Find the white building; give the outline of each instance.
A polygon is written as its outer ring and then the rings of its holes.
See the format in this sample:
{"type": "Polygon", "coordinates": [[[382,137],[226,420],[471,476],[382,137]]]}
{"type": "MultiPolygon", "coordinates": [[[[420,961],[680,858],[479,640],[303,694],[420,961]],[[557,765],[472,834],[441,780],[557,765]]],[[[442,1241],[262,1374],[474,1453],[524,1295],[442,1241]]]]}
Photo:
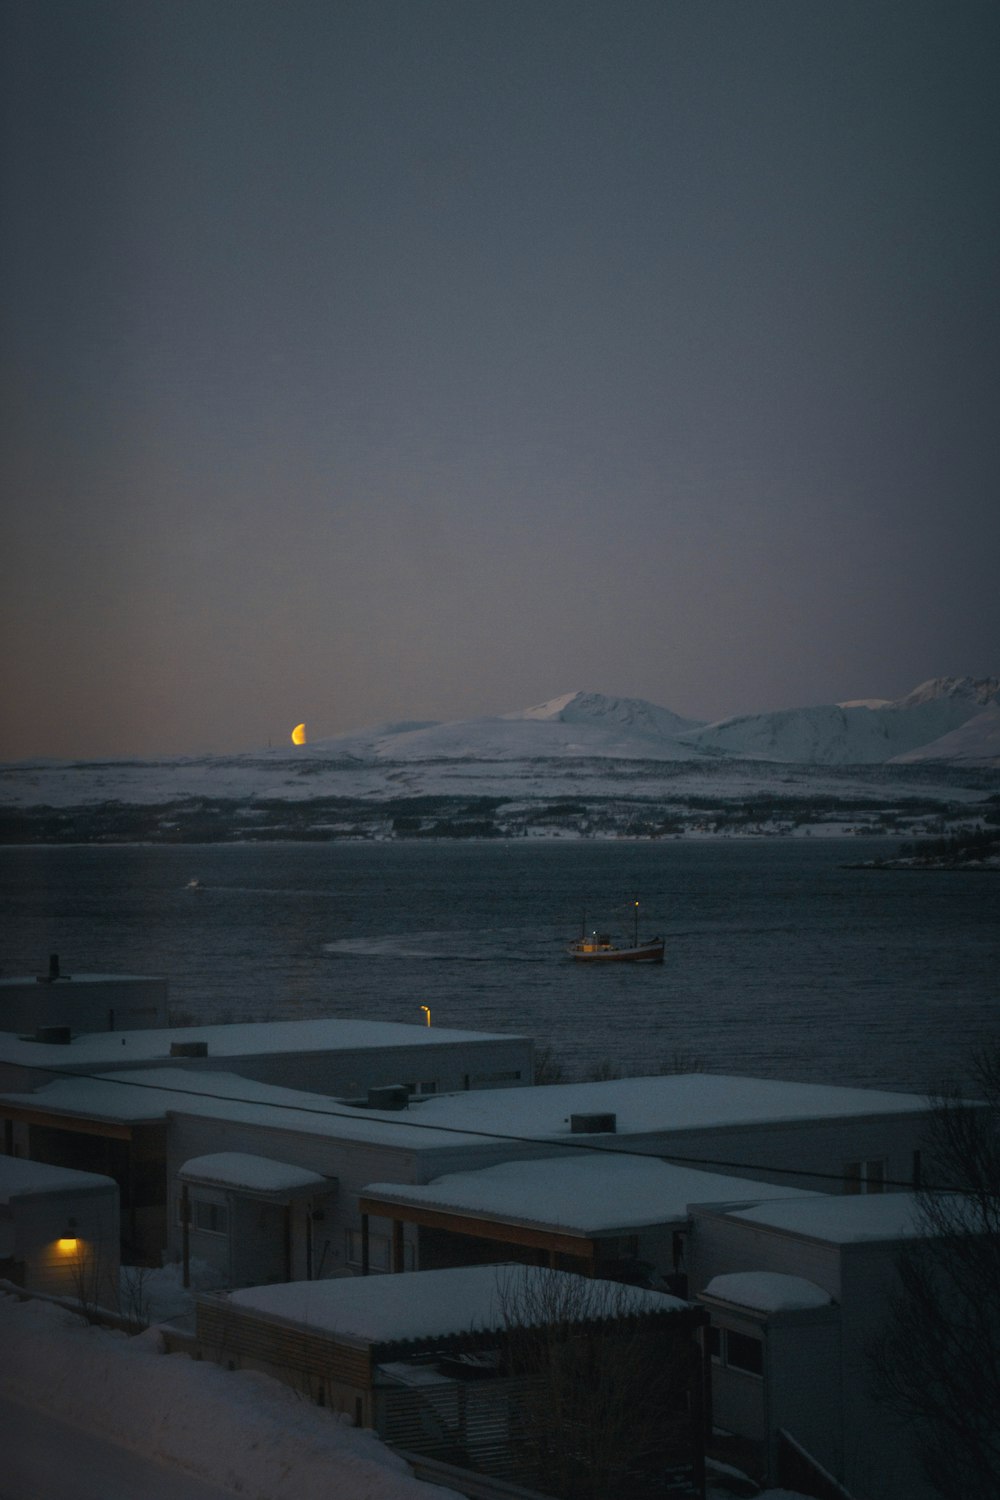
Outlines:
{"type": "Polygon", "coordinates": [[[0,1032],[49,1037],[53,1042],[66,1032],[106,1032],[125,1028],[133,1030],[168,1026],[168,983],[163,976],[118,975],[64,972],[57,954],[52,954],[46,971],[37,975],[0,977],[0,1032]]]}
{"type": "MultiPolygon", "coordinates": [[[[151,1257],[160,1249],[179,1260],[182,1250],[181,1174],[194,1159],[234,1152],[317,1174],[329,1183],[321,1218],[307,1218],[306,1203],[291,1202],[291,1278],[354,1273],[364,1270],[420,1267],[420,1225],[391,1209],[381,1216],[360,1204],[373,1183],[398,1190],[510,1161],[606,1153],[618,1159],[651,1158],[748,1182],[748,1195],[761,1196],[763,1184],[817,1191],[850,1191],[910,1178],[928,1113],[924,1101],[910,1095],[709,1075],[680,1075],[539,1088],[501,1088],[422,1097],[394,1091],[392,1109],[354,1107],[323,1094],[293,1090],[224,1072],[154,1069],[109,1073],[99,1079],[64,1077],[37,1091],[0,1096],[9,1142],[22,1154],[110,1172],[122,1185],[124,1222],[151,1257]]],[[[188,1175],[192,1208],[191,1253],[224,1267],[238,1262],[231,1249],[235,1184],[198,1183],[188,1175]]]]}
{"type": "Polygon", "coordinates": [[[771,1484],[788,1483],[786,1434],[857,1500],[918,1500],[927,1493],[910,1442],[876,1398],[867,1352],[888,1314],[897,1256],[904,1242],[922,1234],[913,1194],[899,1193],[868,1196],[802,1199],[731,1208],[693,1207],[689,1285],[709,1311],[712,1319],[713,1417],[714,1424],[756,1445],[763,1477],[771,1484]]]}
{"type": "Polygon", "coordinates": [[[109,1177],[0,1156],[0,1274],[31,1291],[59,1295],[117,1308],[119,1259],[119,1213],[117,1184],[109,1177]]]}
{"type": "Polygon", "coordinates": [[[190,1072],[223,1071],[264,1082],[336,1096],[366,1096],[370,1088],[396,1084],[418,1094],[530,1085],[533,1078],[533,1043],[530,1038],[506,1033],[486,1033],[423,1025],[343,1019],[308,1020],[155,1028],[141,1030],[60,1026],[41,1029],[39,1038],[0,1033],[0,1090],[31,1089],[60,1073],[92,1073],[141,1068],[181,1068],[190,1072]]]}

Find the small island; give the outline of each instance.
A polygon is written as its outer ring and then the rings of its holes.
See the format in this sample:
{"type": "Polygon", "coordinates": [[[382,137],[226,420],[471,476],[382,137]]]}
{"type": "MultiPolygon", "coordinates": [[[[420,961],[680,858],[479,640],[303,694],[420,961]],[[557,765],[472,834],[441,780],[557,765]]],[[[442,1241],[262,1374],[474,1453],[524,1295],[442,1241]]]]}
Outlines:
{"type": "Polygon", "coordinates": [[[844,868],[886,871],[908,870],[925,871],[958,871],[975,872],[1000,870],[1000,827],[979,827],[959,830],[952,835],[935,838],[925,838],[900,845],[897,855],[887,858],[880,857],[846,866],[844,868]]]}

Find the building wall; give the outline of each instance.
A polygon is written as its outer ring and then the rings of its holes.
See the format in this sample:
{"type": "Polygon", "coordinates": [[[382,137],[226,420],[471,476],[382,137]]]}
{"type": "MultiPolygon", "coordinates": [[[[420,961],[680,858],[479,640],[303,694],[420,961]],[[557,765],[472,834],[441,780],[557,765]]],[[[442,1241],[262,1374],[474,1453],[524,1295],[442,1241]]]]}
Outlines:
{"type": "Polygon", "coordinates": [[[784,1316],[770,1319],[764,1328],[766,1356],[769,1458],[772,1466],[776,1459],[775,1435],[780,1428],[789,1432],[831,1473],[842,1472],[843,1432],[840,1418],[841,1318],[839,1309],[821,1310],[807,1317],[784,1316]]]}
{"type": "Polygon", "coordinates": [[[166,978],[155,976],[81,976],[63,976],[51,982],[30,977],[18,977],[0,981],[0,1031],[33,1036],[39,1027],[68,1026],[75,1032],[151,1029],[168,1026],[168,983],[166,978]]]}
{"type": "MultiPolygon", "coordinates": [[[[360,1270],[361,1217],[358,1202],[363,1189],[373,1183],[423,1184],[443,1174],[468,1170],[511,1159],[552,1156],[552,1145],[488,1141],[422,1148],[370,1141],[351,1141],[244,1121],[229,1121],[178,1112],[170,1115],[167,1170],[170,1198],[168,1256],[176,1260],[182,1252],[177,1204],[180,1191],[178,1173],[185,1162],[200,1155],[230,1151],[248,1152],[306,1168],[336,1179],[336,1189],[321,1225],[314,1226],[314,1276],[357,1274],[360,1270]]],[[[391,1239],[391,1222],[371,1217],[371,1270],[382,1269],[380,1261],[391,1239]]],[[[406,1267],[419,1269],[416,1227],[407,1225],[404,1236],[406,1267]]],[[[296,1249],[296,1276],[304,1276],[304,1251],[296,1249]]]]}
{"type": "MultiPolygon", "coordinates": [[[[765,1425],[763,1432],[773,1461],[775,1432],[784,1427],[859,1500],[931,1500],[908,1438],[893,1422],[877,1399],[869,1363],[869,1350],[888,1314],[899,1242],[864,1242],[842,1245],[824,1243],[771,1228],[725,1217],[708,1209],[694,1209],[691,1250],[692,1290],[702,1291],[716,1275],[749,1270],[771,1271],[803,1277],[826,1289],[838,1304],[835,1326],[818,1317],[815,1328],[787,1313],[762,1321],[766,1352],[765,1425]]],[[[748,1417],[737,1401],[739,1381],[713,1367],[714,1418],[720,1427],[748,1417]]],[[[735,1320],[712,1309],[713,1323],[729,1324],[735,1320]]]]}
{"type": "Polygon", "coordinates": [[[119,1220],[117,1191],[112,1186],[10,1198],[14,1258],[24,1265],[24,1284],[28,1290],[81,1299],[104,1306],[117,1307],[119,1260],[119,1220]]]}
{"type": "MultiPolygon", "coordinates": [[[[170,1184],[170,1235],[167,1252],[174,1260],[180,1256],[182,1245],[178,1206],[180,1191],[178,1173],[185,1162],[201,1155],[232,1151],[245,1152],[300,1166],[337,1180],[321,1210],[324,1219],[312,1225],[313,1276],[351,1274],[348,1230],[360,1234],[361,1222],[357,1204],[360,1190],[373,1180],[415,1181],[412,1150],[337,1141],[320,1136],[247,1123],[181,1115],[170,1118],[167,1172],[170,1184]]],[[[306,1277],[305,1207],[298,1206],[295,1218],[293,1279],[306,1277]]],[[[211,1264],[219,1264],[219,1246],[212,1247],[211,1264]]],[[[200,1254],[195,1237],[192,1231],[191,1255],[200,1254]]],[[[205,1194],[209,1190],[191,1187],[192,1193],[205,1194]]],[[[218,1201],[225,1202],[224,1189],[218,1201]]]]}
{"type": "Polygon", "coordinates": [[[900,1244],[868,1243],[845,1245],[842,1251],[843,1302],[842,1307],[843,1339],[842,1378],[844,1421],[844,1483],[855,1494],[880,1500],[932,1500],[917,1459],[912,1442],[879,1403],[873,1383],[869,1360],[870,1345],[885,1325],[889,1312],[889,1299],[897,1284],[895,1266],[900,1244]]]}
{"type": "MultiPolygon", "coordinates": [[[[731,1175],[829,1193],[845,1191],[844,1168],[854,1161],[884,1161],[886,1179],[910,1186],[913,1177],[914,1152],[923,1149],[929,1111],[920,1110],[901,1114],[838,1118],[829,1120],[748,1125],[658,1134],[654,1137],[644,1137],[640,1149],[686,1165],[697,1166],[731,1175]]],[[[922,1159],[925,1173],[931,1165],[925,1154],[922,1159]]]]}
{"type": "Polygon", "coordinates": [[[276,1053],[264,1056],[215,1058],[214,1065],[258,1081],[341,1097],[365,1097],[369,1088],[395,1084],[409,1084],[415,1093],[446,1093],[474,1089],[530,1086],[533,1078],[533,1043],[529,1038],[515,1037],[462,1041],[448,1041],[321,1052],[276,1053]]]}
{"type": "Polygon", "coordinates": [[[776,1272],[805,1278],[824,1289],[836,1301],[841,1301],[840,1260],[837,1247],[728,1216],[716,1210],[694,1207],[688,1257],[689,1291],[692,1296],[702,1292],[716,1276],[747,1270],[776,1272]]]}
{"type": "MultiPolygon", "coordinates": [[[[534,1045],[530,1038],[503,1037],[364,1048],[288,1051],[241,1056],[210,1050],[206,1056],[143,1056],[130,1049],[126,1036],[102,1062],[80,1062],[72,1047],[52,1042],[29,1063],[0,1060],[0,1093],[31,1091],[52,1081],[52,1069],[68,1073],[102,1071],[112,1068],[117,1072],[153,1067],[182,1069],[192,1074],[223,1071],[261,1082],[342,1098],[366,1099],[369,1088],[398,1084],[410,1085],[414,1094],[443,1094],[468,1090],[522,1087],[532,1085],[534,1045]]],[[[107,1010],[103,1024],[83,1025],[87,1018],[80,1010],[71,1023],[73,1032],[107,1030],[107,1010]]],[[[119,1015],[116,1024],[121,1028],[132,1026],[127,1017],[119,1015]]],[[[130,1028],[142,1030],[153,1024],[167,1026],[166,1019],[130,1028]]],[[[36,1029],[34,1022],[24,1032],[33,1037],[36,1029]]],[[[50,990],[53,986],[37,985],[38,990],[50,990]]],[[[0,1031],[18,1029],[0,1024],[0,1031]]],[[[184,1039],[181,1031],[173,1040],[184,1039]]],[[[97,1006],[95,1020],[102,1014],[97,1006]]]]}

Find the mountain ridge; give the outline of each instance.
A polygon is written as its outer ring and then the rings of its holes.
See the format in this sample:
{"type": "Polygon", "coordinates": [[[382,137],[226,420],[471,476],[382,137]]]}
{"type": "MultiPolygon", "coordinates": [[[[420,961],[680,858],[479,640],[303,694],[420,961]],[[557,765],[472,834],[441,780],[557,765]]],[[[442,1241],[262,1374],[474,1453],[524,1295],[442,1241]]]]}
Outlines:
{"type": "Polygon", "coordinates": [[[892,763],[897,759],[953,759],[989,765],[1000,756],[989,709],[1000,700],[1000,678],[932,677],[898,700],[866,699],[725,718],[709,724],[686,718],[648,700],[577,690],[524,709],[464,720],[383,726],[313,742],[307,749],[313,755],[336,752],[381,762],[463,758],[503,760],[567,756],[617,759],[692,760],[708,757],[838,766],[892,763]],[[979,730],[940,744],[971,721],[983,719],[979,730]]]}

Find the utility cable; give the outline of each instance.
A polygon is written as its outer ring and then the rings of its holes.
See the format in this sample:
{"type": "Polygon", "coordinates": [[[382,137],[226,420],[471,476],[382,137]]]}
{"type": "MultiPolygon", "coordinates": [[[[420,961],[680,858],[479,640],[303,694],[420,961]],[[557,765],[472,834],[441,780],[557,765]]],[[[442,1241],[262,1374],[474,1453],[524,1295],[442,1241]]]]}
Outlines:
{"type": "MultiPolygon", "coordinates": [[[[239,1104],[266,1109],[389,1127],[402,1125],[409,1129],[506,1142],[602,1153],[644,1160],[656,1159],[693,1167],[767,1173],[843,1183],[845,1174],[719,1158],[696,1157],[674,1152],[640,1151],[623,1146],[596,1143],[591,1136],[564,1139],[547,1136],[525,1135],[412,1119],[392,1119],[364,1108],[325,1109],[319,1106],[262,1100],[239,1095],[217,1094],[166,1084],[85,1072],[73,1072],[32,1064],[34,1071],[47,1073],[60,1080],[78,1079],[179,1095],[220,1104],[239,1104]]],[[[920,1191],[963,1194],[972,1190],[923,1182],[920,1191]]],[[[883,1178],[883,1186],[914,1192],[914,1182],[883,1178]]],[[[0,1095],[0,1114],[4,1097],[0,1095]]]]}

